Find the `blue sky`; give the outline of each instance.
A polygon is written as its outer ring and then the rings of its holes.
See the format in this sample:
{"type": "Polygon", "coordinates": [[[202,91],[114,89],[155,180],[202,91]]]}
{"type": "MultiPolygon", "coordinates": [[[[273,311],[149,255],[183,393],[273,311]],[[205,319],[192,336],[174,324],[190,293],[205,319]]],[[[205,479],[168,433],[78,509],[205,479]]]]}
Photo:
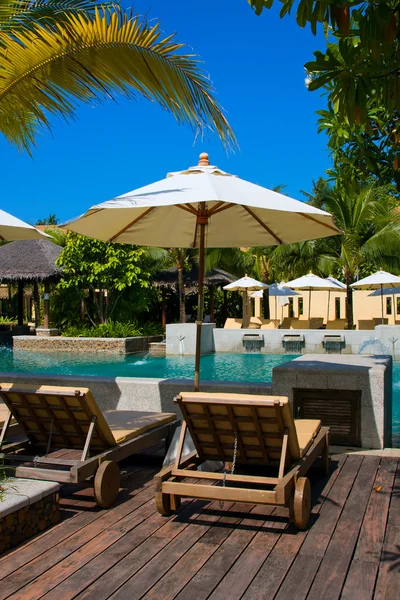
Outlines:
{"type": "MultiPolygon", "coordinates": [[[[183,169],[196,163],[201,150],[209,152],[212,163],[227,171],[266,187],[287,183],[286,193],[301,200],[300,189],[309,190],[313,180],[324,173],[330,163],[325,136],[317,134],[315,111],[326,104],[318,94],[308,92],[304,85],[304,63],[311,58],[313,50],[324,47],[324,40],[313,36],[309,30],[300,30],[292,17],[280,20],[276,11],[265,11],[261,17],[256,17],[245,0],[203,0],[199,3],[188,0],[138,0],[134,6],[137,12],[161,21],[162,30],[167,34],[176,31],[178,40],[188,44],[205,60],[205,67],[211,76],[219,99],[238,138],[241,150],[228,155],[216,137],[194,142],[193,131],[177,125],[172,116],[145,100],[131,101],[120,99],[116,103],[78,107],[77,121],[67,124],[55,119],[53,133],[41,133],[32,158],[18,151],[0,137],[3,176],[1,208],[31,223],[54,212],[62,220],[67,220],[83,212],[92,205],[164,177],[167,172],[183,169]]],[[[124,6],[131,6],[131,0],[123,1],[124,6]]]]}

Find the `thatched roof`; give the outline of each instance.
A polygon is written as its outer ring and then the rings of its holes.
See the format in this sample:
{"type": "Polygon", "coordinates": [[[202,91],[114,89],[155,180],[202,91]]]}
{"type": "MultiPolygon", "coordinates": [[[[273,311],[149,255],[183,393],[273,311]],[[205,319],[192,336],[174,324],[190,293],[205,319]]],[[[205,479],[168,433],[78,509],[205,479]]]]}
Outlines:
{"type": "Polygon", "coordinates": [[[21,281],[28,282],[50,282],[59,280],[63,270],[55,265],[56,261],[62,252],[62,248],[49,240],[45,239],[31,240],[15,241],[0,247],[0,282],[16,283],[21,281]]]}
{"type": "MultiPolygon", "coordinates": [[[[159,272],[153,277],[153,284],[157,287],[173,289],[177,289],[178,281],[178,272],[176,267],[171,267],[159,272]]],[[[220,269],[215,268],[210,270],[205,277],[204,285],[218,287],[226,285],[235,281],[236,277],[229,273],[220,269]]],[[[184,281],[187,291],[190,290],[194,291],[197,287],[199,276],[198,266],[194,265],[189,272],[184,272],[184,281]]]]}

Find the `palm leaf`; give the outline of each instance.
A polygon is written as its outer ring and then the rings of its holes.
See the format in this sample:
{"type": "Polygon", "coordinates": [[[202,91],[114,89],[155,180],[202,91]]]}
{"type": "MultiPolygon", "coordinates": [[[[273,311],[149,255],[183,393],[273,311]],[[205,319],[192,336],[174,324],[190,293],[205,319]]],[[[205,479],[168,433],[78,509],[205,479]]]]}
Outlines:
{"type": "Polygon", "coordinates": [[[207,128],[216,132],[227,145],[236,143],[234,135],[218,103],[214,98],[212,85],[206,74],[200,69],[198,56],[181,53],[183,45],[176,42],[173,36],[162,39],[158,24],[150,26],[138,17],[132,18],[121,10],[103,11],[96,10],[94,20],[82,14],[68,16],[62,24],[57,23],[53,29],[37,26],[31,32],[14,31],[12,36],[0,31],[0,129],[8,139],[14,143],[14,131],[17,144],[28,150],[39,128],[50,127],[50,115],[72,118],[78,103],[111,98],[118,92],[128,97],[142,96],[158,103],[173,115],[179,123],[188,124],[198,132],[207,128]]]}

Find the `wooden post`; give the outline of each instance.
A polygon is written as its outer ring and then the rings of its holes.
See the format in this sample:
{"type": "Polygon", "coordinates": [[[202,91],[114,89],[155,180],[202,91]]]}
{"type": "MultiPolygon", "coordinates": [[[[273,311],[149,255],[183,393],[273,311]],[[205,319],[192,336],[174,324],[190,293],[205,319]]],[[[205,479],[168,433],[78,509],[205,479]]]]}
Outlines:
{"type": "Polygon", "coordinates": [[[223,290],[223,321],[225,324],[227,317],[227,290],[223,290]]]}
{"type": "Polygon", "coordinates": [[[209,287],[210,303],[210,322],[213,323],[215,322],[215,305],[214,290],[214,286],[210,285],[209,287]]]}
{"type": "Polygon", "coordinates": [[[81,321],[84,321],[85,319],[85,299],[83,298],[81,299],[80,310],[80,317],[81,321]]]}
{"type": "Polygon", "coordinates": [[[18,326],[23,326],[24,316],[24,286],[23,282],[20,281],[18,284],[18,326]]]}
{"type": "Polygon", "coordinates": [[[44,329],[49,329],[50,325],[49,311],[50,305],[50,298],[49,300],[50,292],[50,286],[48,282],[44,284],[44,329]]]}
{"type": "Polygon", "coordinates": [[[166,328],[166,292],[164,288],[162,288],[162,327],[164,331],[166,328]]]}
{"type": "Polygon", "coordinates": [[[33,299],[34,303],[35,321],[35,326],[36,328],[40,327],[41,322],[40,307],[40,298],[39,293],[38,284],[36,281],[33,285],[33,299]]]}

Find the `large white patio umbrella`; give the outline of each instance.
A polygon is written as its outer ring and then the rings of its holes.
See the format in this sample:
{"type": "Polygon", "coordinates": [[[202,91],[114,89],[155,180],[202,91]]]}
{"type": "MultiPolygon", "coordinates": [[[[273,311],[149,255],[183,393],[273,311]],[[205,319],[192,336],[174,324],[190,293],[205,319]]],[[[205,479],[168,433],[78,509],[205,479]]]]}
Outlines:
{"type": "MultiPolygon", "coordinates": [[[[282,281],[280,284],[276,283],[270,284],[268,292],[269,296],[275,298],[275,315],[274,317],[276,321],[279,318],[277,314],[277,298],[284,300],[289,298],[287,297],[299,296],[299,293],[291,289],[282,287],[285,282],[282,281]]],[[[263,291],[258,291],[251,294],[251,298],[262,297],[263,295],[263,291]]]]}
{"type": "Polygon", "coordinates": [[[308,322],[308,328],[310,328],[311,300],[311,294],[312,290],[316,291],[335,290],[339,290],[338,286],[334,283],[328,280],[315,275],[310,271],[310,273],[294,280],[290,281],[283,285],[283,287],[288,287],[296,289],[300,289],[309,292],[308,322]]]}
{"type": "Polygon", "coordinates": [[[41,232],[31,225],[30,225],[8,213],[0,209],[0,241],[15,241],[22,240],[41,239],[44,237],[50,237],[46,234],[41,232]]]}
{"type": "Polygon", "coordinates": [[[380,270],[371,275],[360,280],[350,285],[350,287],[357,289],[380,290],[381,302],[381,309],[382,325],[384,322],[384,311],[383,292],[383,288],[395,288],[400,286],[400,277],[394,275],[390,273],[383,271],[381,268],[380,270]]]}
{"type": "MultiPolygon", "coordinates": [[[[337,286],[336,292],[340,292],[344,293],[347,289],[346,285],[341,282],[337,279],[332,276],[330,276],[325,279],[329,281],[337,286]]],[[[329,289],[328,292],[327,314],[327,324],[329,320],[330,305],[330,301],[331,289],[329,289]]]]}
{"type": "Polygon", "coordinates": [[[243,328],[248,327],[250,319],[249,308],[249,303],[248,299],[249,295],[249,292],[253,292],[265,289],[269,287],[267,284],[265,284],[245,275],[245,276],[236,281],[229,284],[223,287],[224,290],[231,291],[239,291],[243,292],[243,328]]]}
{"type": "Polygon", "coordinates": [[[233,247],[278,245],[336,235],[341,231],[335,226],[329,213],[226,173],[217,167],[210,165],[207,154],[201,153],[198,165],[182,171],[169,174],[166,178],[118,197],[113,200],[93,206],[82,216],[66,224],[67,228],[78,233],[106,241],[151,246],[199,248],[199,272],[197,330],[195,368],[195,390],[199,385],[201,331],[203,316],[203,292],[205,247],[233,247]]]}

